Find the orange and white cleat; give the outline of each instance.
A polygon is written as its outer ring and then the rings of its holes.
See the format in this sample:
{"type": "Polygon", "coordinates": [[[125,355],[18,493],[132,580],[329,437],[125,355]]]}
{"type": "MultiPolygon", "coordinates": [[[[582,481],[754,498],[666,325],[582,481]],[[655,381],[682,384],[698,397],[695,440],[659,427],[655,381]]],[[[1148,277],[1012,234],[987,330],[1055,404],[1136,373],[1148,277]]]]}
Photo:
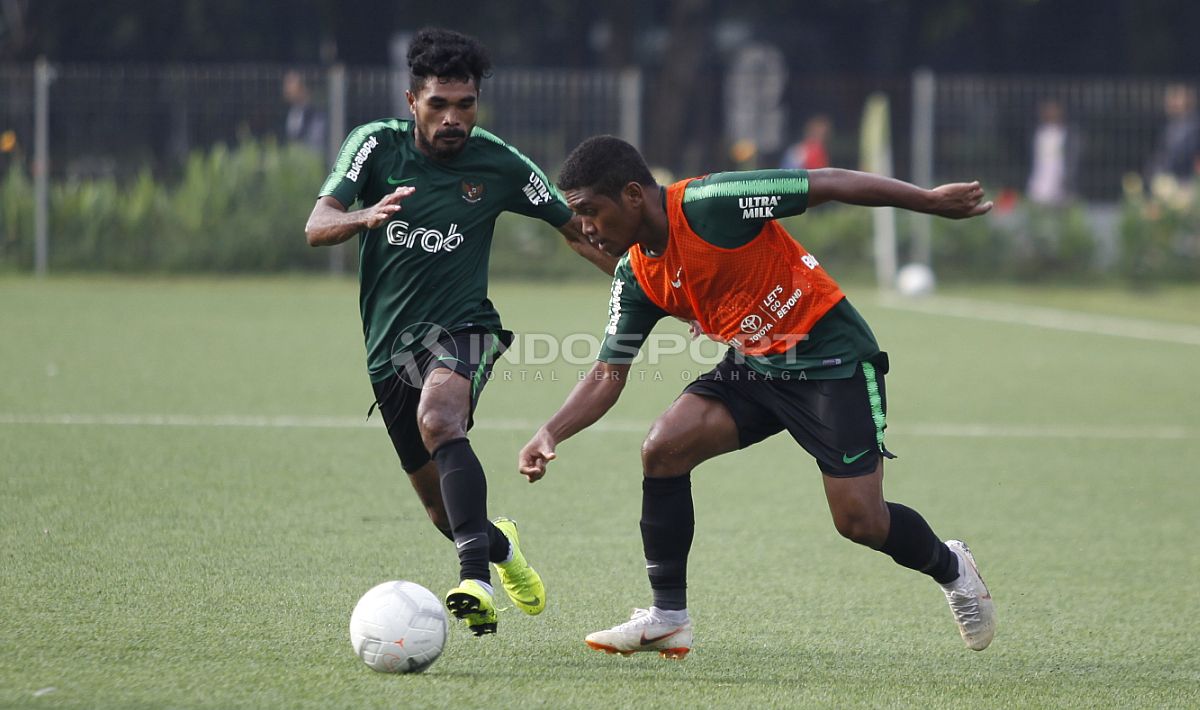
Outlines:
{"type": "Polygon", "coordinates": [[[979,572],[973,556],[966,544],[958,540],[947,540],[945,544],[958,556],[961,571],[958,579],[942,587],[964,642],[971,650],[982,651],[989,646],[994,636],[996,625],[996,613],[991,595],[979,572]]]}
{"type": "Polygon", "coordinates": [[[686,610],[675,612],[663,611],[653,607],[649,609],[635,609],[630,620],[607,630],[595,632],[586,637],[585,642],[591,649],[627,656],[637,652],[657,651],[664,659],[682,659],[691,651],[692,639],[692,625],[686,610]]]}

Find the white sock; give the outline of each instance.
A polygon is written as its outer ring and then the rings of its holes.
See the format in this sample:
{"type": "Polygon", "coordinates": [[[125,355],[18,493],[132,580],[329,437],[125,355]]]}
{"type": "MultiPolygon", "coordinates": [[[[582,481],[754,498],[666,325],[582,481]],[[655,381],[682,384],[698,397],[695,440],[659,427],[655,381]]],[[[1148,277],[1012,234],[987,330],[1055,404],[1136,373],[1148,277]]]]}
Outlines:
{"type": "Polygon", "coordinates": [[[664,610],[657,607],[651,607],[652,613],[657,617],[662,620],[673,624],[686,622],[689,617],[687,608],[680,610],[664,610]]]}

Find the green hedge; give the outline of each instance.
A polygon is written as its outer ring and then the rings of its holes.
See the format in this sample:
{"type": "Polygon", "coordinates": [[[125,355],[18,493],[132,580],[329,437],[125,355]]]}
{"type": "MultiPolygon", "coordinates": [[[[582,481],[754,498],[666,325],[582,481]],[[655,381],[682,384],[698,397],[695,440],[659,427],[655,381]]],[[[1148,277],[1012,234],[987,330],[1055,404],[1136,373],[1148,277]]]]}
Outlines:
{"type": "MultiPolygon", "coordinates": [[[[935,218],[931,221],[933,262],[939,277],[944,280],[1028,280],[1057,279],[1086,280],[1097,276],[1095,265],[1095,243],[1081,207],[1052,209],[1023,206],[1006,212],[968,220],[948,220],[935,218]]],[[[785,221],[789,231],[829,269],[840,278],[874,278],[874,268],[872,215],[870,210],[843,206],[823,206],[810,213],[785,221]]],[[[897,211],[897,241],[902,263],[911,252],[914,229],[913,214],[897,211]]]]}
{"type": "Polygon", "coordinates": [[[1169,177],[1163,176],[1153,181],[1149,195],[1145,195],[1140,179],[1128,176],[1125,187],[1126,198],[1122,213],[1120,232],[1122,248],[1120,266],[1123,274],[1136,286],[1143,287],[1163,281],[1200,281],[1200,200],[1195,183],[1181,185],[1169,177]]]}
{"type": "MultiPolygon", "coordinates": [[[[51,271],[159,272],[265,272],[326,270],[330,261],[328,250],[307,247],[302,229],[327,169],[319,158],[304,148],[248,141],[232,149],[224,146],[190,156],[178,180],[165,186],[145,171],[131,181],[104,179],[59,182],[51,185],[49,265],[51,271]]],[[[934,265],[941,280],[1090,280],[1113,276],[1097,272],[1096,241],[1081,205],[1045,209],[1022,203],[975,220],[932,220],[934,265]]],[[[1115,269],[1134,283],[1200,279],[1200,208],[1190,189],[1157,187],[1153,197],[1143,197],[1140,184],[1128,186],[1120,232],[1121,255],[1115,269]]],[[[538,221],[506,214],[499,220],[490,262],[493,276],[527,279],[560,279],[592,274],[595,268],[575,255],[553,229],[538,221]]],[[[788,229],[840,279],[870,279],[873,274],[871,210],[825,205],[804,216],[784,220],[788,229]]],[[[29,175],[12,165],[0,184],[0,271],[30,271],[33,259],[33,191],[29,175]]],[[[910,215],[897,211],[901,255],[908,254],[913,230],[910,215]]],[[[347,246],[347,269],[355,268],[356,250],[347,246]]]]}
{"type": "MultiPolygon", "coordinates": [[[[329,258],[304,244],[303,227],[326,169],[319,158],[301,147],[282,147],[270,142],[245,142],[233,150],[220,145],[206,154],[191,154],[180,178],[174,185],[162,185],[146,171],[127,183],[110,178],[53,183],[49,198],[49,269],[53,271],[180,272],[255,272],[322,268],[329,258]]],[[[0,229],[0,269],[25,270],[32,268],[33,240],[32,188],[28,176],[12,167],[0,188],[0,229]]]]}
{"type": "Polygon", "coordinates": [[[34,192],[30,178],[17,163],[12,163],[0,184],[0,270],[30,270],[33,262],[34,204],[34,192]]]}
{"type": "Polygon", "coordinates": [[[1046,207],[1027,203],[979,218],[964,220],[934,219],[933,224],[933,261],[940,277],[960,280],[1085,281],[1100,277],[1096,263],[1096,242],[1082,206],[1046,207]]]}
{"type": "MultiPolygon", "coordinates": [[[[328,270],[329,250],[310,248],[304,241],[303,228],[327,169],[319,158],[304,148],[247,141],[232,149],[223,146],[190,156],[178,181],[165,186],[146,172],[125,183],[112,179],[60,182],[51,186],[49,264],[50,272],[264,272],[328,270]]],[[[507,214],[499,220],[491,259],[493,275],[523,278],[558,279],[596,272],[594,266],[575,255],[556,231],[539,221],[507,214]]],[[[0,183],[0,271],[30,271],[33,266],[33,191],[30,176],[14,165],[0,183]]],[[[344,248],[349,272],[356,268],[357,253],[353,241],[344,248]]]]}

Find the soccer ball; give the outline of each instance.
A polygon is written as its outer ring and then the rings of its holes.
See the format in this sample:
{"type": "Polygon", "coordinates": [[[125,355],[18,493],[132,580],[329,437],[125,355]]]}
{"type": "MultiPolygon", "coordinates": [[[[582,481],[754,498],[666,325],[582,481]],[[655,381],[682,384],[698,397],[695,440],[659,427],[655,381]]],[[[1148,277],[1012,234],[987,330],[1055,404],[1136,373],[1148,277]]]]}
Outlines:
{"type": "Polygon", "coordinates": [[[406,581],[389,581],[373,587],[359,600],[350,618],[349,630],[353,650],[365,664],[377,672],[396,673],[419,673],[428,668],[441,654],[447,638],[447,618],[441,602],[432,592],[420,585],[406,581]]]}
{"type": "Polygon", "coordinates": [[[933,292],[935,285],[935,277],[931,268],[925,264],[915,263],[909,263],[898,270],[896,277],[896,289],[902,295],[911,297],[926,296],[933,292]]]}

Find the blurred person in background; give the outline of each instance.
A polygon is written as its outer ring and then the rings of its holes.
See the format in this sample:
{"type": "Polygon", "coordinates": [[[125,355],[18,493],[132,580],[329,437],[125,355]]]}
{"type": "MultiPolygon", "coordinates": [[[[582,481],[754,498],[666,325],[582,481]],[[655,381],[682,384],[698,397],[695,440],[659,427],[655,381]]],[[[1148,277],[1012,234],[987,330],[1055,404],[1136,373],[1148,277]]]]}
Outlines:
{"type": "Polygon", "coordinates": [[[282,94],[289,107],[285,117],[284,134],[288,142],[304,145],[323,156],[327,150],[328,134],[328,121],[325,112],[312,104],[310,91],[301,73],[295,70],[289,70],[284,75],[282,82],[282,94]]]}
{"type": "Polygon", "coordinates": [[[0,130],[0,176],[7,174],[10,165],[14,163],[21,163],[20,145],[15,130],[9,129],[0,130]]]}
{"type": "Polygon", "coordinates": [[[573,248],[611,276],[616,261],[591,246],[579,231],[578,222],[540,168],[503,140],[476,126],[481,83],[493,66],[484,47],[474,38],[450,30],[426,28],[416,34],[409,45],[410,89],[406,92],[412,119],[385,119],[359,126],[347,136],[304,230],[311,246],[336,245],[360,234],[360,306],[371,381],[378,406],[397,455],[432,523],[457,549],[461,582],[445,595],[446,607],[478,636],[496,631],[498,619],[488,563],[494,564],[508,596],[525,614],[540,614],[546,603],[544,584],[521,552],[515,523],[507,518],[488,519],[486,474],[467,436],[479,398],[496,361],[513,340],[488,297],[488,261],[497,217],[507,211],[539,219],[557,228],[573,248]]]}
{"type": "Polygon", "coordinates": [[[802,139],[792,145],[785,151],[781,164],[782,169],[815,169],[828,167],[830,163],[826,146],[830,136],[832,128],[831,120],[825,114],[819,114],[812,117],[806,122],[802,139]]]}
{"type": "Polygon", "coordinates": [[[1200,116],[1197,112],[1196,92],[1192,87],[1181,84],[1172,84],[1164,91],[1163,106],[1167,119],[1159,140],[1158,146],[1149,163],[1147,170],[1147,179],[1152,185],[1156,178],[1167,175],[1182,184],[1191,182],[1200,170],[1200,116]]]}
{"type": "Polygon", "coordinates": [[[1064,107],[1058,100],[1048,99],[1040,103],[1038,109],[1038,123],[1032,143],[1032,167],[1027,187],[1028,198],[1034,203],[1049,206],[1062,206],[1076,195],[1078,171],[1082,149],[1079,129],[1067,124],[1064,107]]]}

